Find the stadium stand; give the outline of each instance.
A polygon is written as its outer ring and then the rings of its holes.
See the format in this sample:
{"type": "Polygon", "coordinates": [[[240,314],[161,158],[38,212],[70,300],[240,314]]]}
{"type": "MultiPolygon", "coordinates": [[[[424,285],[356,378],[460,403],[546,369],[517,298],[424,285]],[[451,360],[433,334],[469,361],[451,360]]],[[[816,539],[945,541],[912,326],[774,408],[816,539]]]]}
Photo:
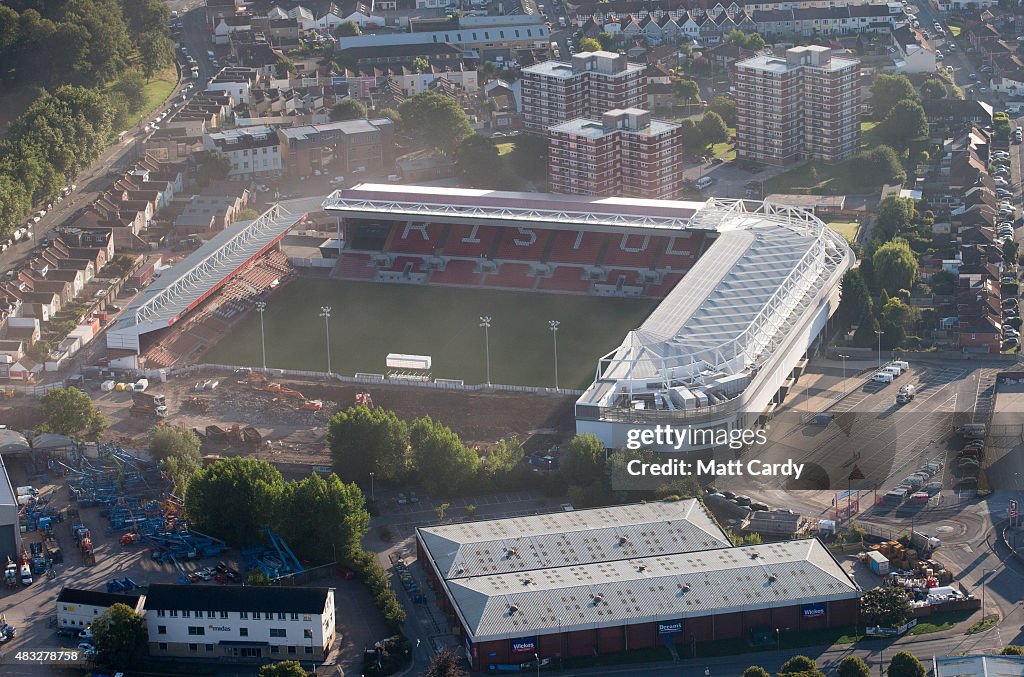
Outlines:
{"type": "Polygon", "coordinates": [[[333,274],[337,278],[362,280],[373,279],[376,269],[372,264],[370,255],[356,252],[344,252],[335,267],[333,274]]]}
{"type": "Polygon", "coordinates": [[[525,228],[507,228],[504,233],[494,258],[501,260],[534,261],[542,261],[545,251],[553,235],[551,231],[525,228]]]}
{"type": "Polygon", "coordinates": [[[521,289],[532,289],[538,279],[528,275],[530,268],[529,264],[520,263],[502,262],[497,273],[484,275],[484,286],[521,289]]]}
{"type": "Polygon", "coordinates": [[[562,263],[578,263],[592,265],[599,263],[599,257],[606,238],[604,234],[587,231],[559,231],[556,235],[552,248],[547,260],[551,262],[562,263]]]}
{"type": "Polygon", "coordinates": [[[436,224],[409,221],[396,223],[388,239],[385,250],[391,252],[429,254],[433,253],[440,239],[442,225],[436,224]]]}
{"type": "Polygon", "coordinates": [[[663,298],[673,289],[683,277],[683,273],[665,273],[661,282],[650,283],[647,287],[645,294],[650,297],[663,298]]]}
{"type": "Polygon", "coordinates": [[[481,281],[481,274],[476,271],[476,263],[468,260],[451,259],[447,261],[444,270],[434,271],[428,280],[432,283],[458,285],[478,285],[481,281]]]}
{"type": "Polygon", "coordinates": [[[574,266],[556,266],[550,278],[540,278],[537,288],[541,290],[550,291],[573,292],[584,293],[590,291],[591,281],[584,278],[584,269],[574,266]]]}
{"type": "Polygon", "coordinates": [[[670,268],[674,270],[688,270],[696,260],[699,252],[703,249],[706,238],[702,233],[686,233],[665,239],[662,243],[664,247],[659,251],[655,266],[659,268],[670,268]]]}
{"type": "Polygon", "coordinates": [[[441,253],[446,256],[485,257],[489,256],[497,238],[499,237],[501,229],[490,226],[465,224],[452,226],[447,235],[441,253]]]}
{"type": "Polygon", "coordinates": [[[665,243],[664,238],[625,233],[620,235],[612,235],[603,262],[607,266],[630,266],[648,268],[653,265],[659,251],[664,249],[665,243]]]}

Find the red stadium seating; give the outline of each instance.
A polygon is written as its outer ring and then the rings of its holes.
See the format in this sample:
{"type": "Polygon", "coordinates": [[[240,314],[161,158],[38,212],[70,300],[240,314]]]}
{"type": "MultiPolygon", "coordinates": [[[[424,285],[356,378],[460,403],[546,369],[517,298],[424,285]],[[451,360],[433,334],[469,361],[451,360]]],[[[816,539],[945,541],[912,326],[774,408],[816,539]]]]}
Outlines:
{"type": "Polygon", "coordinates": [[[583,278],[584,269],[579,267],[571,266],[557,266],[554,270],[551,278],[541,278],[537,288],[542,290],[576,292],[585,292],[589,291],[591,285],[591,281],[583,278]]]}
{"type": "Polygon", "coordinates": [[[688,233],[668,238],[665,242],[665,246],[656,264],[660,268],[671,268],[677,270],[687,270],[694,264],[706,239],[701,233],[688,233]]]}
{"type": "Polygon", "coordinates": [[[603,262],[606,265],[644,267],[651,267],[656,259],[657,254],[664,250],[665,242],[663,238],[636,234],[613,234],[609,236],[611,240],[603,262]]]}
{"type": "Polygon", "coordinates": [[[396,271],[400,272],[404,270],[406,265],[411,263],[412,265],[410,272],[420,272],[420,266],[424,260],[420,257],[414,256],[396,256],[393,261],[391,266],[382,270],[396,271]]]}
{"type": "Polygon", "coordinates": [[[334,276],[345,279],[372,279],[376,271],[371,262],[371,258],[369,254],[350,252],[344,252],[334,270],[334,276]]]}
{"type": "Polygon", "coordinates": [[[394,225],[385,250],[393,252],[416,253],[426,254],[433,253],[438,242],[442,227],[438,224],[428,224],[420,222],[399,222],[394,225]]]}
{"type": "Polygon", "coordinates": [[[497,274],[488,274],[484,276],[484,283],[486,286],[525,289],[533,288],[538,278],[529,276],[530,264],[510,263],[506,262],[501,264],[497,274]]]}
{"type": "Polygon", "coordinates": [[[528,228],[506,228],[503,233],[501,242],[495,258],[500,260],[535,261],[541,261],[547,245],[552,235],[551,231],[528,228]]]}
{"type": "Polygon", "coordinates": [[[449,260],[446,265],[445,270],[432,272],[429,279],[430,283],[462,285],[479,285],[481,280],[481,274],[478,272],[474,272],[476,265],[473,261],[465,260],[449,260]]]}
{"type": "Polygon", "coordinates": [[[496,239],[499,234],[499,229],[493,226],[477,225],[452,225],[444,243],[443,254],[449,256],[485,257],[489,255],[496,239]]]}
{"type": "Polygon", "coordinates": [[[661,283],[652,283],[647,288],[646,295],[655,298],[664,298],[684,276],[680,273],[666,273],[661,283]]]}
{"type": "Polygon", "coordinates": [[[625,285],[633,285],[642,284],[642,279],[638,271],[626,269],[613,269],[608,272],[605,283],[612,285],[618,284],[621,276],[625,285]]]}
{"type": "Polygon", "coordinates": [[[600,254],[605,238],[604,234],[595,233],[587,231],[558,231],[548,261],[554,262],[577,263],[595,265],[600,254]]]}

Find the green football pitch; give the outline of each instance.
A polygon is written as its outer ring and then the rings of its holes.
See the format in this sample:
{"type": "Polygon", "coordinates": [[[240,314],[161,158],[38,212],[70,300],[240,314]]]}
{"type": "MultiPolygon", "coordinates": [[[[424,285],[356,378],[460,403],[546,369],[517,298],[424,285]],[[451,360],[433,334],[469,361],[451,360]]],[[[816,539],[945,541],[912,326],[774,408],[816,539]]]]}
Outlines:
{"type": "MultiPolygon", "coordinates": [[[[320,306],[330,306],[331,367],[336,374],[353,375],[357,372],[384,373],[387,353],[431,355],[434,378],[462,379],[467,385],[486,382],[485,339],[479,316],[490,316],[491,381],[497,384],[554,386],[554,347],[548,320],[561,322],[557,333],[559,385],[564,388],[585,388],[594,378],[597,359],[616,347],[628,331],[638,326],[657,304],[658,300],[559,295],[448,287],[355,282],[300,278],[269,297],[264,317],[268,368],[326,371],[325,321],[320,316],[320,306]]],[[[228,335],[203,356],[201,362],[245,366],[261,365],[259,315],[253,311],[228,335]]]]}

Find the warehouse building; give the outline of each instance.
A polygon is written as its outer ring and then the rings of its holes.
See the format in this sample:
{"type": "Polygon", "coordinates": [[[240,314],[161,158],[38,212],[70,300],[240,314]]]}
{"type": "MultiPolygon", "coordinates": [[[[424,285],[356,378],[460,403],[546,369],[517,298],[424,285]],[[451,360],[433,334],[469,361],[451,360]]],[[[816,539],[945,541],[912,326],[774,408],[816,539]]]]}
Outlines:
{"type": "Polygon", "coordinates": [[[125,604],[140,614],[143,612],[144,594],[117,594],[100,591],[63,587],[56,598],[57,622],[58,629],[65,628],[71,628],[81,630],[91,625],[93,621],[115,604],[125,604]]]}
{"type": "Polygon", "coordinates": [[[334,588],[165,585],[150,585],[143,605],[148,634],[150,656],[218,660],[263,662],[267,660],[292,660],[322,662],[329,653],[335,641],[335,609],[334,588]]]}
{"type": "Polygon", "coordinates": [[[9,478],[4,462],[4,456],[29,453],[30,449],[25,437],[14,431],[6,429],[0,429],[0,563],[5,563],[7,556],[16,560],[21,551],[21,536],[18,516],[19,512],[15,491],[9,478]]]}
{"type": "Polygon", "coordinates": [[[857,619],[860,589],[819,541],[812,539],[736,547],[696,500],[620,506],[423,528],[417,530],[417,553],[461,638],[473,670],[497,669],[534,660],[534,654],[551,660],[724,639],[774,643],[777,631],[784,633],[853,625],[857,619]]]}

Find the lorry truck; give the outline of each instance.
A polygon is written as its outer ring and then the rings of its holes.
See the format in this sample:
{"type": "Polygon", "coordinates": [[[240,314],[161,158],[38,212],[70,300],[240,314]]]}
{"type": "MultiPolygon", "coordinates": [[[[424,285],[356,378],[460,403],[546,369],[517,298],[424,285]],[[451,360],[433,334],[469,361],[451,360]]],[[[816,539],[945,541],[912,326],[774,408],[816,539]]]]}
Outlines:
{"type": "Polygon", "coordinates": [[[895,400],[897,405],[903,405],[912,401],[916,394],[916,390],[914,386],[910,384],[902,386],[895,400]]]}

